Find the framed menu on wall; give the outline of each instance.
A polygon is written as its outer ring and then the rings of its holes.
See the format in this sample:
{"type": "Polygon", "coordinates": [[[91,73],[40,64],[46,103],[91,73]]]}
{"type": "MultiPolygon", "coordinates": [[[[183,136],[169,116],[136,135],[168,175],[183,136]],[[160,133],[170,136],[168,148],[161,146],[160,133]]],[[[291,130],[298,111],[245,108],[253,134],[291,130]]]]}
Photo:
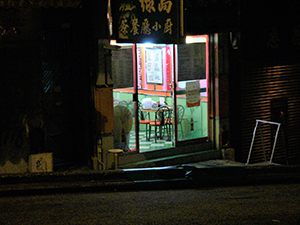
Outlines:
{"type": "Polygon", "coordinates": [[[132,49],[130,48],[128,49],[122,49],[118,51],[112,51],[112,67],[113,87],[116,88],[122,88],[133,87],[133,58],[132,49]]]}
{"type": "Polygon", "coordinates": [[[162,49],[160,48],[146,48],[145,52],[146,58],[146,75],[147,83],[150,84],[158,84],[162,85],[163,83],[163,77],[162,58],[162,49]]]}
{"type": "Polygon", "coordinates": [[[182,44],[178,45],[178,81],[206,79],[206,48],[205,43],[196,43],[192,44],[182,44]]]}

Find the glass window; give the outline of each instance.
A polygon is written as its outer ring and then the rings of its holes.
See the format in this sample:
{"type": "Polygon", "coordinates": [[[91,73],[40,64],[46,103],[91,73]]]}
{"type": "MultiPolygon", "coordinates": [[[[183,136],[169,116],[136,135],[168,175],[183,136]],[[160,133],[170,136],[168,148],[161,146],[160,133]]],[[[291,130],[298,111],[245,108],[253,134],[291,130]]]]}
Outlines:
{"type": "Polygon", "coordinates": [[[204,35],[199,36],[191,36],[187,37],[187,44],[177,45],[177,81],[176,98],[177,106],[183,107],[184,114],[178,114],[178,140],[181,141],[206,137],[208,136],[208,98],[207,94],[208,72],[208,37],[204,35]]]}

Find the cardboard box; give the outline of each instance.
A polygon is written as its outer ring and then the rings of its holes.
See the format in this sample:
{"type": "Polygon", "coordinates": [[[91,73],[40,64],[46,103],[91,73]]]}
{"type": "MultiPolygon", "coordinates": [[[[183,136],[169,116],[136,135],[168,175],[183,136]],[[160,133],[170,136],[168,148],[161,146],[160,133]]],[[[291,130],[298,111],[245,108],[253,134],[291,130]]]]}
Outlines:
{"type": "Polygon", "coordinates": [[[53,170],[53,154],[51,153],[41,153],[39,154],[34,154],[29,156],[29,172],[33,172],[31,173],[38,172],[52,172],[53,170]]]}

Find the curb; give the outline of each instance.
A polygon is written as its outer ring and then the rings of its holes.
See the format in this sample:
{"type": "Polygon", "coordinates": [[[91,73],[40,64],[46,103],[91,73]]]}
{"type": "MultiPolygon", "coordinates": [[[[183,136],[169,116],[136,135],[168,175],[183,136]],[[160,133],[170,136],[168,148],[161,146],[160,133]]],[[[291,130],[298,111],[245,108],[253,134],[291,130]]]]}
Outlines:
{"type": "Polygon", "coordinates": [[[300,166],[280,166],[276,165],[260,166],[228,166],[224,165],[220,166],[201,166],[193,164],[183,164],[185,165],[151,168],[144,168],[117,170],[101,171],[68,171],[64,172],[16,174],[10,175],[0,175],[0,196],[25,195],[32,195],[62,193],[83,192],[103,192],[126,191],[150,190],[165,189],[192,188],[229,186],[258,185],[274,184],[293,183],[300,183],[300,166]]]}

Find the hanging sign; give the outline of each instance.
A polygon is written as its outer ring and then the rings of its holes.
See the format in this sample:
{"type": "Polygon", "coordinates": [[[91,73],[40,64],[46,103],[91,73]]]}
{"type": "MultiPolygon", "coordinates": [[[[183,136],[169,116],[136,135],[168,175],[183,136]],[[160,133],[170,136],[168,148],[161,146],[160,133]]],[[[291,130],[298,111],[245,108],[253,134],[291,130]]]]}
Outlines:
{"type": "Polygon", "coordinates": [[[114,35],[118,42],[139,43],[143,42],[162,43],[177,43],[178,37],[178,0],[113,0],[112,3],[114,30],[114,35]]]}
{"type": "Polygon", "coordinates": [[[167,91],[171,91],[172,89],[172,60],[171,51],[172,51],[170,46],[166,46],[166,77],[167,87],[167,91]]]}
{"type": "Polygon", "coordinates": [[[141,47],[138,47],[137,50],[137,56],[138,64],[137,62],[138,72],[137,70],[138,74],[138,89],[141,89],[142,87],[142,58],[141,47]]]}
{"type": "Polygon", "coordinates": [[[187,107],[191,107],[200,106],[200,85],[199,81],[194,81],[192,82],[187,82],[186,85],[186,103],[187,107]]]}

